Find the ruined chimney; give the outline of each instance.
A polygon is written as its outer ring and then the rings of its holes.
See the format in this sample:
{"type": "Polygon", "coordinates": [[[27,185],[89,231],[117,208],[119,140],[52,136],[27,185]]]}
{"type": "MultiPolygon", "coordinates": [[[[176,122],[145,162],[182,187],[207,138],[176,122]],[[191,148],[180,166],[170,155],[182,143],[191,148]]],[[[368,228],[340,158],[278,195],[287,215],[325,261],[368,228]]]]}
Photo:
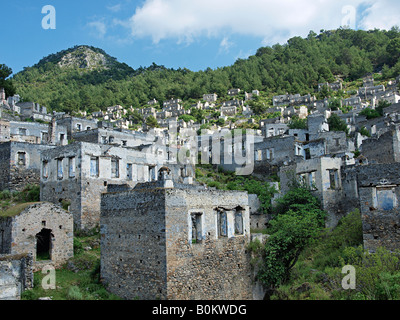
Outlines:
{"type": "Polygon", "coordinates": [[[48,139],[49,144],[54,145],[56,145],[56,125],[57,127],[56,121],[56,117],[54,116],[53,115],[51,123],[49,125],[49,134],[48,139]]]}

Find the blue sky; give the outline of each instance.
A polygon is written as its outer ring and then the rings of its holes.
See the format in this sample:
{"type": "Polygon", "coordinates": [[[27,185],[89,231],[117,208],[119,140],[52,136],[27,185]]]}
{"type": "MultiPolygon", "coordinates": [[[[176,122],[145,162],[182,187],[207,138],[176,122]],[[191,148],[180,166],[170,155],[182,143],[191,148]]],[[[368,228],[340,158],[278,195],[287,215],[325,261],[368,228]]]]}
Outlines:
{"type": "Polygon", "coordinates": [[[259,47],[279,43],[284,44],[290,37],[297,36],[306,37],[310,30],[316,31],[334,29],[346,25],[354,29],[389,29],[395,25],[400,25],[400,1],[392,0],[247,0],[101,0],[94,1],[35,0],[3,0],[1,6],[3,31],[0,61],[13,69],[14,73],[34,64],[47,55],[78,45],[86,44],[101,48],[112,56],[134,68],[149,66],[153,62],[171,68],[187,68],[194,71],[231,65],[239,58],[245,58],[254,54],[259,47]],[[42,19],[47,15],[42,13],[42,8],[46,5],[54,6],[56,13],[56,29],[42,29],[42,19]]]}

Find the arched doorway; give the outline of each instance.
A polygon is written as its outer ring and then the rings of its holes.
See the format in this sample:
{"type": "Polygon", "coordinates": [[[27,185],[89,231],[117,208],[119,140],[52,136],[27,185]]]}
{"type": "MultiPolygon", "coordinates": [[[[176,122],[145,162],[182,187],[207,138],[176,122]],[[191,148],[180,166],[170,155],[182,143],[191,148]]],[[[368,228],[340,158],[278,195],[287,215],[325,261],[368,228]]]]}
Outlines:
{"type": "Polygon", "coordinates": [[[52,230],[43,228],[37,235],[36,233],[36,260],[51,260],[52,237],[51,231],[52,230]]]}

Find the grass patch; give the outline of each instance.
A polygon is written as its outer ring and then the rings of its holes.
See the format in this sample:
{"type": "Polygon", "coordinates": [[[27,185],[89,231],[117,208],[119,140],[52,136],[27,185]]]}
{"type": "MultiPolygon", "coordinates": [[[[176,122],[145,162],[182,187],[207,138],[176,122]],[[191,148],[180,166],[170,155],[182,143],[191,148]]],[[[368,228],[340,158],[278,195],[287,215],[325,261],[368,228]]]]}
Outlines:
{"type": "Polygon", "coordinates": [[[109,293],[100,281],[100,235],[97,233],[83,236],[76,236],[74,239],[74,257],[68,260],[61,268],[56,270],[56,288],[44,290],[42,286],[42,281],[46,274],[43,274],[39,271],[34,273],[34,288],[22,293],[21,300],[37,300],[42,297],[51,297],[52,300],[122,300],[117,296],[109,293]]]}
{"type": "Polygon", "coordinates": [[[30,206],[37,203],[38,202],[31,202],[29,203],[23,203],[15,205],[11,207],[4,211],[0,211],[0,217],[13,217],[19,214],[25,209],[30,206]]]}
{"type": "Polygon", "coordinates": [[[6,216],[6,211],[8,215],[15,215],[21,212],[18,208],[11,209],[19,204],[28,203],[32,204],[40,201],[40,185],[28,185],[21,191],[12,191],[6,190],[0,191],[0,216],[6,216]],[[7,212],[10,208],[12,211],[7,212]]]}

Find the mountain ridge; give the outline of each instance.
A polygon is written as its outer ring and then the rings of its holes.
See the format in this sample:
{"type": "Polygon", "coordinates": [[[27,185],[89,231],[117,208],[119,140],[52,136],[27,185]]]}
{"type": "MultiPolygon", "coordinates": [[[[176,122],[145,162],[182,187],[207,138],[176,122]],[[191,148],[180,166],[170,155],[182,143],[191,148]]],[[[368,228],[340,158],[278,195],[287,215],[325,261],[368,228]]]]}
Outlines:
{"type": "Polygon", "coordinates": [[[35,65],[20,72],[12,77],[18,94],[26,100],[34,101],[46,106],[50,110],[69,112],[76,111],[97,111],[116,104],[138,107],[146,105],[147,101],[154,99],[164,101],[173,97],[185,100],[200,100],[205,93],[216,93],[220,96],[226,96],[227,89],[236,88],[249,92],[255,89],[272,94],[298,93],[305,94],[313,92],[319,83],[335,81],[335,75],[343,75],[344,79],[353,81],[370,72],[382,71],[388,76],[400,73],[400,48],[396,51],[396,45],[400,38],[400,32],[397,28],[389,31],[373,30],[368,31],[344,29],[324,31],[317,35],[311,31],[307,38],[293,37],[285,44],[259,48],[255,54],[245,59],[239,59],[231,66],[194,72],[185,68],[176,70],[153,63],[150,67],[134,69],[110,56],[101,49],[85,45],[81,45],[52,54],[42,59],[35,65]],[[82,47],[87,54],[81,54],[82,47]]]}

